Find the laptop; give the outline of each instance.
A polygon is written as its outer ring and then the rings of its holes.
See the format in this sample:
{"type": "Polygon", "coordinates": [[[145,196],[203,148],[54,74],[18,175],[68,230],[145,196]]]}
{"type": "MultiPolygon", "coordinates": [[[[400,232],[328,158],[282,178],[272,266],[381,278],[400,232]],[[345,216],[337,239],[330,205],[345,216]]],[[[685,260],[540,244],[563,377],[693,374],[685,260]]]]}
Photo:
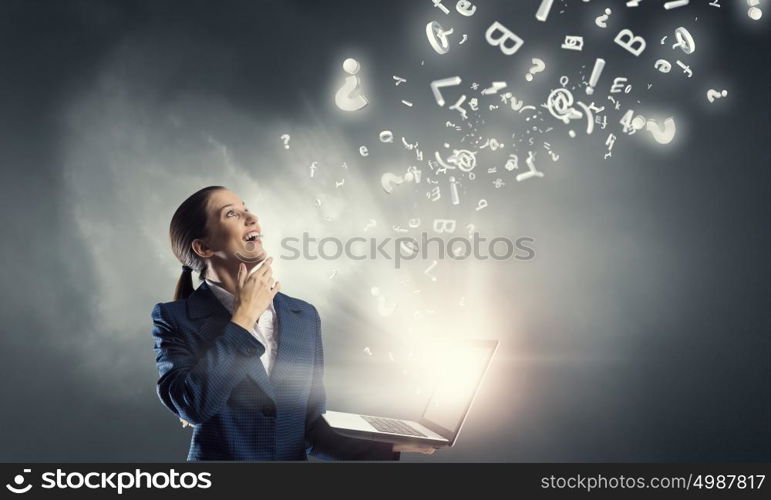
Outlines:
{"type": "Polygon", "coordinates": [[[390,418],[332,411],[328,410],[322,416],[334,431],[344,436],[384,442],[401,443],[426,444],[436,447],[450,446],[454,445],[498,345],[498,340],[471,339],[452,342],[448,357],[442,360],[447,368],[436,383],[421,417],[418,421],[390,418]]]}

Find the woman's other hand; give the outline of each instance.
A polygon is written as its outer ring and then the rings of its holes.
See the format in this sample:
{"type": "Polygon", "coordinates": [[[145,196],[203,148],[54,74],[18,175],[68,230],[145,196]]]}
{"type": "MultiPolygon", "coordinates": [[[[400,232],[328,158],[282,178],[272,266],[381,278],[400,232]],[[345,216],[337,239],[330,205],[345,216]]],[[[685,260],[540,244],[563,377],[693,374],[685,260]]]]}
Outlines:
{"type": "Polygon", "coordinates": [[[252,329],[262,313],[266,310],[276,294],[280,289],[280,283],[273,280],[271,265],[273,258],[269,256],[260,268],[248,275],[245,263],[240,263],[236,283],[236,292],[234,298],[234,309],[232,320],[247,330],[252,329]]]}
{"type": "Polygon", "coordinates": [[[429,455],[433,454],[437,450],[432,446],[428,445],[406,444],[398,443],[393,444],[393,452],[412,452],[425,454],[429,455]]]}

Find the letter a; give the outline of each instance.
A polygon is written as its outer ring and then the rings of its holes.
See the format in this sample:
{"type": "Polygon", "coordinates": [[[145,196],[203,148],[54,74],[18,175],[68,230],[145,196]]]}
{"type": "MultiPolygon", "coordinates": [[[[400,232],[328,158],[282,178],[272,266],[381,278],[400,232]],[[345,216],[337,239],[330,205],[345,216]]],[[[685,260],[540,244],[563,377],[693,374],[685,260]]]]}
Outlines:
{"type": "Polygon", "coordinates": [[[639,56],[646,48],[646,41],[640,36],[635,36],[631,30],[625,28],[620,31],[613,41],[624,48],[635,56],[639,56]],[[639,43],[639,46],[635,48],[635,43],[639,43]]]}
{"type": "Polygon", "coordinates": [[[495,21],[487,30],[485,34],[486,41],[492,46],[499,46],[504,55],[512,55],[517,52],[524,42],[522,39],[497,21],[495,21]],[[510,46],[506,45],[507,40],[512,40],[514,45],[510,46]],[[492,35],[499,31],[502,35],[496,38],[492,35]]]}

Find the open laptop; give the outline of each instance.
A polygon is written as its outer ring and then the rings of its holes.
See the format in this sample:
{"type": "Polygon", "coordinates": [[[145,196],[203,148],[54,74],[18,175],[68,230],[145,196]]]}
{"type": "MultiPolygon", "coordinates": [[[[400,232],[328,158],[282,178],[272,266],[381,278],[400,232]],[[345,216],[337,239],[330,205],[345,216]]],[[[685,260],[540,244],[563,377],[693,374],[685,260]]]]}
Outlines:
{"type": "Polygon", "coordinates": [[[436,384],[421,418],[417,421],[389,418],[332,411],[326,411],[322,416],[334,431],[344,436],[385,442],[427,444],[435,447],[450,446],[454,445],[498,345],[498,340],[486,340],[475,339],[452,342],[451,354],[443,361],[447,367],[436,384]]]}

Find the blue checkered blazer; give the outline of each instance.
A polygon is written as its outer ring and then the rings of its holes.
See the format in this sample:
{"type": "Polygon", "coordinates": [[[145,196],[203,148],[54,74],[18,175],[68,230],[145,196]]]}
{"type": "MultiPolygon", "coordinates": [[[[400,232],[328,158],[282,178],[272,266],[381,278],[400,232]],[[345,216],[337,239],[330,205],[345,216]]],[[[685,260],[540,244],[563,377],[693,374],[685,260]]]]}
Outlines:
{"type": "Polygon", "coordinates": [[[308,454],[325,459],[362,460],[398,460],[401,454],[392,452],[392,444],[346,438],[332,431],[321,416],[325,411],[326,400],[323,379],[323,353],[319,315],[314,305],[278,292],[274,298],[277,320],[278,354],[270,376],[265,370],[260,358],[264,351],[263,345],[248,331],[230,320],[231,316],[204,281],[187,299],[155,304],[152,311],[154,347],[158,372],[157,393],[163,404],[176,415],[195,425],[187,460],[307,460],[308,454]]]}

